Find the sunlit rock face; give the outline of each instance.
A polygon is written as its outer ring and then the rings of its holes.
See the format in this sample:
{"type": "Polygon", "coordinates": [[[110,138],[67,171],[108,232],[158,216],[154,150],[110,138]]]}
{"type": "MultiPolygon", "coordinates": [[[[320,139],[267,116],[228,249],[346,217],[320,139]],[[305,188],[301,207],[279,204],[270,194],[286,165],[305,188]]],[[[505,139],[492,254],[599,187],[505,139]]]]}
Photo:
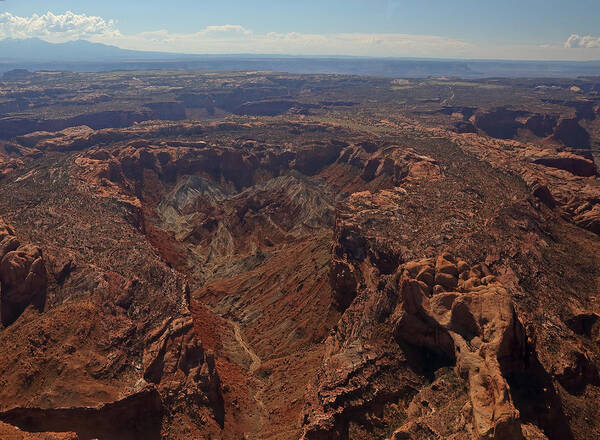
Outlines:
{"type": "Polygon", "coordinates": [[[0,146],[0,438],[92,439],[384,439],[584,439],[600,437],[596,404],[600,392],[598,283],[600,262],[600,186],[593,146],[598,142],[597,107],[588,105],[596,83],[590,79],[573,81],[493,80],[398,80],[322,75],[302,76],[257,72],[208,73],[139,72],[99,75],[29,74],[1,89],[27,107],[0,124],[26,124],[0,146]],[[587,131],[591,148],[585,148],[581,129],[587,131]]]}

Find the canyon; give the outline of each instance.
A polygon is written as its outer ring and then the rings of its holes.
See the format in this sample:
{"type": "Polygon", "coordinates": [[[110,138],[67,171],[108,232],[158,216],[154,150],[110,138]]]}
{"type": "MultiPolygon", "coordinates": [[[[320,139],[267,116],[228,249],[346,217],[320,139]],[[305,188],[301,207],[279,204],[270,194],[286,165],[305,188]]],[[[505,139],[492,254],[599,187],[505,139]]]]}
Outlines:
{"type": "Polygon", "coordinates": [[[41,72],[1,83],[0,163],[0,439],[293,439],[312,440],[405,439],[551,440],[600,438],[600,419],[596,402],[600,397],[600,275],[599,80],[399,80],[338,75],[296,75],[254,72],[148,72],[86,74],[41,72]]]}

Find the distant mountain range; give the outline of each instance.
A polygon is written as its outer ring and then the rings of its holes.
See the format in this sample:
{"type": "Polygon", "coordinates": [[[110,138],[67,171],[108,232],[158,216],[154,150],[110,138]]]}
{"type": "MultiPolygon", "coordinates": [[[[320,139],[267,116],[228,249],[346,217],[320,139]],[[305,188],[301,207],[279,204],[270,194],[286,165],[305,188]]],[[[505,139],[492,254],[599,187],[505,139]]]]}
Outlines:
{"type": "Polygon", "coordinates": [[[0,62],[6,63],[13,62],[98,62],[132,60],[146,60],[169,59],[177,58],[182,56],[165,53],[126,50],[113,46],[81,40],[62,43],[51,43],[33,37],[32,39],[8,39],[0,40],[0,62]]]}
{"type": "Polygon", "coordinates": [[[82,40],[56,44],[37,39],[0,39],[0,73],[19,68],[31,70],[66,70],[88,72],[128,69],[197,69],[220,70],[267,70],[294,73],[322,73],[367,75],[393,77],[430,77],[449,76],[467,78],[496,77],[557,77],[600,76],[600,61],[585,62],[476,60],[459,60],[404,58],[333,57],[288,56],[284,55],[199,55],[127,50],[112,46],[82,40]]]}

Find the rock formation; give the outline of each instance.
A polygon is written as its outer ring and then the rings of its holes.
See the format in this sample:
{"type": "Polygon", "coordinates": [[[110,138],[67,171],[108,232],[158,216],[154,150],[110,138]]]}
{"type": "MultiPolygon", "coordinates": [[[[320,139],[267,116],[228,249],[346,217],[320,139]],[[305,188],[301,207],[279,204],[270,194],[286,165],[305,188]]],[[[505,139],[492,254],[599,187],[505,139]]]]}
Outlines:
{"type": "Polygon", "coordinates": [[[20,244],[11,227],[0,218],[0,312],[2,325],[9,326],[16,320],[27,307],[31,305],[39,311],[43,310],[46,297],[47,275],[41,250],[36,246],[20,244]]]}
{"type": "Polygon", "coordinates": [[[518,321],[510,295],[496,280],[486,267],[481,265],[471,268],[463,261],[458,260],[449,254],[444,254],[435,259],[416,262],[406,265],[404,273],[399,280],[399,295],[403,304],[394,312],[395,334],[399,340],[417,347],[421,347],[455,361],[458,374],[467,382],[473,418],[473,427],[476,438],[487,439],[517,439],[522,437],[518,411],[512,401],[507,380],[502,376],[521,364],[526,355],[526,337],[522,324],[518,321]]]}
{"type": "Polygon", "coordinates": [[[551,137],[552,140],[557,141],[567,146],[577,148],[590,148],[590,135],[579,123],[578,119],[571,118],[566,118],[559,121],[551,137]]]}
{"type": "Polygon", "coordinates": [[[481,130],[486,134],[492,137],[502,139],[513,139],[517,134],[517,130],[523,127],[523,124],[516,120],[521,116],[523,112],[500,108],[489,112],[480,111],[473,116],[473,123],[477,128],[481,130]]]}
{"type": "Polygon", "coordinates": [[[303,76],[258,72],[206,73],[139,72],[96,75],[39,74],[0,86],[3,99],[20,103],[0,121],[1,136],[18,137],[0,143],[0,249],[0,439],[186,439],[377,440],[473,439],[578,440],[600,437],[596,403],[600,395],[600,316],[598,293],[600,242],[600,185],[594,148],[599,138],[594,79],[562,80],[396,80],[323,75],[303,76]],[[589,149],[578,140],[580,128],[589,133],[589,149]],[[59,104],[65,113],[60,119],[50,110],[59,104]],[[176,121],[186,116],[206,120],[176,121]]]}

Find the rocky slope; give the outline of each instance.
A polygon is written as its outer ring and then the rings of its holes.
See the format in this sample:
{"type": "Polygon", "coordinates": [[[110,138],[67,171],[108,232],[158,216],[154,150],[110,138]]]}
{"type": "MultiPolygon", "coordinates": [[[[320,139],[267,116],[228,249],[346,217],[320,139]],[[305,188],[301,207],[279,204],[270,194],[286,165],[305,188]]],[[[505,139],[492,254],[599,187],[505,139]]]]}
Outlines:
{"type": "MultiPolygon", "coordinates": [[[[321,372],[312,389],[304,421],[304,438],[485,438],[504,439],[527,438],[583,438],[596,436],[595,409],[587,405],[598,393],[596,317],[587,333],[572,324],[589,319],[582,311],[597,307],[596,297],[587,293],[595,288],[597,280],[595,265],[598,239],[573,228],[532,198],[524,181],[488,168],[486,181],[463,178],[468,175],[481,175],[483,164],[475,162],[473,156],[448,145],[444,155],[454,160],[441,165],[445,175],[426,184],[406,183],[392,190],[355,193],[338,209],[332,256],[332,284],[337,307],[344,313],[327,341],[321,372]],[[576,266],[591,264],[592,274],[578,274],[576,266]],[[562,295],[569,295],[569,304],[561,300],[562,295]]],[[[592,177],[587,184],[594,185],[598,178],[592,177]]]]}
{"type": "MultiPolygon", "coordinates": [[[[600,304],[598,300],[600,256],[600,179],[592,156],[555,143],[508,140],[525,127],[540,136],[555,136],[560,119],[511,112],[484,116],[473,107],[460,107],[461,119],[475,128],[463,133],[390,117],[366,124],[312,122],[304,116],[274,119],[245,118],[211,123],[149,121],[122,128],[69,127],[63,130],[26,133],[0,145],[0,315],[0,437],[92,439],[189,438],[236,439],[584,439],[600,437],[597,401],[600,396],[600,304]],[[501,131],[483,135],[472,132],[501,121],[501,131]]],[[[243,111],[261,114],[294,103],[254,97],[243,111]]],[[[181,110],[170,101],[161,101],[153,110],[176,114],[181,110]]]]}
{"type": "Polygon", "coordinates": [[[74,431],[82,438],[160,438],[160,432],[189,421],[189,432],[219,432],[223,417],[220,379],[214,367],[214,357],[195,336],[187,301],[185,280],[165,263],[141,232],[139,207],[118,198],[101,200],[91,195],[71,169],[73,158],[61,155],[52,158],[40,157],[24,164],[26,170],[17,170],[3,182],[2,212],[13,226],[3,226],[1,307],[3,328],[0,332],[1,351],[12,354],[0,360],[2,375],[0,418],[27,431],[74,431]]]}

